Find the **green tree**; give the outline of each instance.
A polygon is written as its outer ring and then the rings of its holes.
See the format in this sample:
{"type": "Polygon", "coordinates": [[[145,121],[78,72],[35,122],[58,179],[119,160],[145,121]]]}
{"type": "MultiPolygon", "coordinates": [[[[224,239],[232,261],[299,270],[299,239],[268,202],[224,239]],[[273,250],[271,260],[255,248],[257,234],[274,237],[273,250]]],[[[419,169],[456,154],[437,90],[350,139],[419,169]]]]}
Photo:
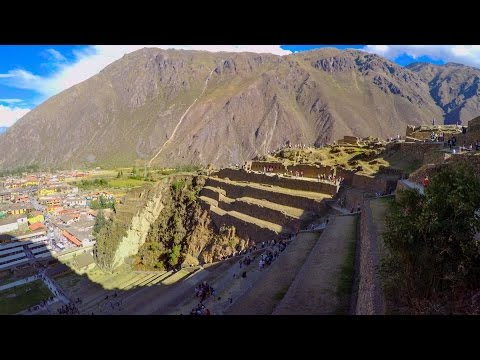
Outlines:
{"type": "Polygon", "coordinates": [[[99,210],[97,214],[96,220],[94,225],[93,230],[94,234],[98,234],[103,227],[104,227],[106,223],[106,219],[102,210],[99,210]]]}
{"type": "Polygon", "coordinates": [[[175,245],[171,250],[170,255],[169,253],[169,258],[168,262],[172,267],[176,266],[179,260],[180,254],[181,245],[175,245]]]}
{"type": "Polygon", "coordinates": [[[397,201],[393,203],[390,213],[386,216],[386,230],[383,235],[388,254],[383,262],[381,271],[386,287],[392,294],[406,296],[411,303],[416,299],[438,299],[441,295],[451,300],[459,295],[462,289],[478,289],[480,285],[480,243],[473,237],[480,229],[480,180],[471,166],[467,164],[453,166],[444,166],[431,178],[430,185],[423,195],[414,190],[405,190],[399,192],[397,201]]]}

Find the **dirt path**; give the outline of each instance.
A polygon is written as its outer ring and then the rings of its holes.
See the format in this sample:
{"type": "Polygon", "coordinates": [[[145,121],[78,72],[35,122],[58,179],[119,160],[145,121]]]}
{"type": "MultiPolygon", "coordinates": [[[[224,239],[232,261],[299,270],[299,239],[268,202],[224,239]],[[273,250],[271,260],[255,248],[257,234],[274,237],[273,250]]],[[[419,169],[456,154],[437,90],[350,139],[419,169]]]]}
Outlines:
{"type": "Polygon", "coordinates": [[[247,314],[262,315],[271,314],[275,307],[281,300],[285,294],[318,238],[319,233],[301,233],[297,237],[287,248],[279,258],[269,268],[265,270],[263,275],[252,288],[232,305],[225,313],[229,315],[240,315],[247,314]]]}
{"type": "Polygon", "coordinates": [[[303,315],[326,314],[334,314],[338,306],[337,291],[337,285],[339,280],[340,270],[343,261],[348,251],[348,245],[355,233],[355,216],[337,216],[332,218],[329,224],[320,237],[300,271],[293,282],[284,298],[272,314],[277,315],[285,315],[296,314],[303,315]]]}
{"type": "Polygon", "coordinates": [[[197,101],[198,99],[202,97],[207,87],[210,77],[215,69],[212,69],[207,78],[205,81],[204,87],[201,94],[200,94],[186,110],[179,120],[171,135],[160,148],[156,154],[152,157],[148,163],[148,167],[150,167],[152,162],[157,158],[167,144],[172,141],[173,138],[176,132],[183,121],[183,120],[193,106],[197,101]]]}

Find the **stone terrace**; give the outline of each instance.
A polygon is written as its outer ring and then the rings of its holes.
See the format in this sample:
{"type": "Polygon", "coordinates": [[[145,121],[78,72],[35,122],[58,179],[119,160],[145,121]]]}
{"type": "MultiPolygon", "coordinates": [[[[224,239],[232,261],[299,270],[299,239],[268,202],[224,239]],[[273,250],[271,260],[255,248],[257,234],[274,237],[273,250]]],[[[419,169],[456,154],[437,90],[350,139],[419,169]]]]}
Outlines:
{"type": "Polygon", "coordinates": [[[218,177],[208,177],[205,186],[200,193],[200,200],[203,208],[209,211],[212,218],[217,227],[224,225],[234,225],[237,233],[240,237],[258,242],[271,239],[281,233],[296,233],[303,227],[310,222],[326,213],[326,205],[325,200],[331,199],[338,189],[335,185],[301,178],[295,179],[284,178],[276,179],[272,176],[228,169],[228,172],[222,171],[216,174],[218,177]]]}

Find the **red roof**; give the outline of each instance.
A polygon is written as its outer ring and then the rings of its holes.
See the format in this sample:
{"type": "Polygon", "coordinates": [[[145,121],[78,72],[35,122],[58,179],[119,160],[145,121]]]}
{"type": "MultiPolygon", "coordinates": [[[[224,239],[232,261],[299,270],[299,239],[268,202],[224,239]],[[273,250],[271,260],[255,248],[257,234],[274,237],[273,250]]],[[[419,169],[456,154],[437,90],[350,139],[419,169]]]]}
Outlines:
{"type": "Polygon", "coordinates": [[[63,234],[67,239],[68,240],[74,244],[74,245],[78,246],[82,246],[82,242],[79,241],[76,237],[65,230],[64,229],[63,234]]]}
{"type": "Polygon", "coordinates": [[[35,231],[39,229],[45,229],[46,227],[41,223],[35,223],[30,225],[29,224],[29,228],[31,231],[35,231]]]}

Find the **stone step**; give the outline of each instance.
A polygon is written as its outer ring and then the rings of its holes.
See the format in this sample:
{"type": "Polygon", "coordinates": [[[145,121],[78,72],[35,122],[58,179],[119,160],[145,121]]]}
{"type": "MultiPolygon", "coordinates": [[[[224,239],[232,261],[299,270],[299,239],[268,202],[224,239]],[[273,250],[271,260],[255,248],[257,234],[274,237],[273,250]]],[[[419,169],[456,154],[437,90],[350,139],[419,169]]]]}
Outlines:
{"type": "Polygon", "coordinates": [[[147,277],[152,275],[150,274],[135,274],[135,276],[128,281],[123,283],[122,283],[121,287],[118,288],[122,290],[123,291],[127,291],[132,288],[136,286],[136,284],[144,280],[147,277]]]}
{"type": "Polygon", "coordinates": [[[179,272],[174,273],[167,277],[162,281],[162,284],[167,285],[171,285],[177,282],[185,277],[190,274],[188,271],[181,269],[183,270],[177,271],[179,272]]]}
{"type": "Polygon", "coordinates": [[[125,288],[122,290],[126,291],[139,287],[143,286],[143,284],[147,283],[154,278],[158,276],[159,275],[151,274],[144,274],[144,275],[137,280],[138,281],[133,282],[130,284],[125,288]]]}
{"type": "Polygon", "coordinates": [[[171,273],[173,272],[169,271],[162,274],[162,275],[152,280],[148,285],[148,286],[152,286],[157,284],[158,283],[162,281],[171,275],[171,273]]]}
{"type": "Polygon", "coordinates": [[[122,289],[137,276],[137,274],[130,272],[124,272],[126,273],[117,274],[117,276],[110,281],[108,282],[103,283],[103,287],[107,289],[122,289]]]}

